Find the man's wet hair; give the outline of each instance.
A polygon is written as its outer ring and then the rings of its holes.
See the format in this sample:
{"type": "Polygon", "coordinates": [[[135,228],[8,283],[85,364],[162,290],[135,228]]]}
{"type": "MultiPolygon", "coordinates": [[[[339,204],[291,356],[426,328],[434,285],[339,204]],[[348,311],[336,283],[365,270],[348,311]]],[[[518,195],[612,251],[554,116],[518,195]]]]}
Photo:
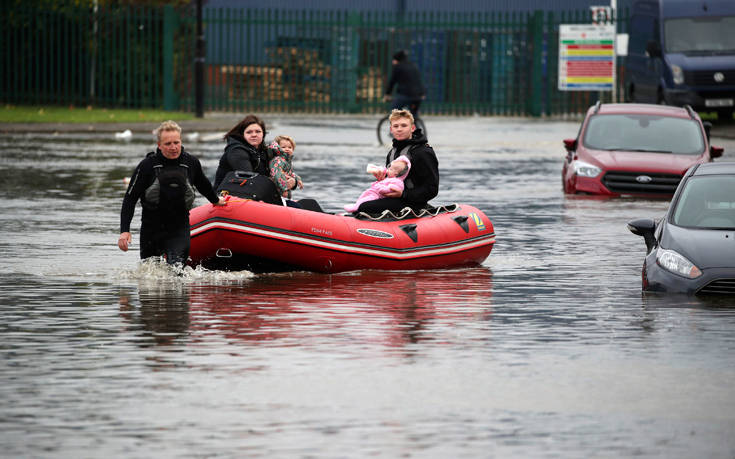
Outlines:
{"type": "Polygon", "coordinates": [[[171,131],[175,131],[181,133],[182,129],[176,122],[171,120],[168,120],[161,123],[153,132],[159,142],[160,141],[162,132],[171,131]]]}

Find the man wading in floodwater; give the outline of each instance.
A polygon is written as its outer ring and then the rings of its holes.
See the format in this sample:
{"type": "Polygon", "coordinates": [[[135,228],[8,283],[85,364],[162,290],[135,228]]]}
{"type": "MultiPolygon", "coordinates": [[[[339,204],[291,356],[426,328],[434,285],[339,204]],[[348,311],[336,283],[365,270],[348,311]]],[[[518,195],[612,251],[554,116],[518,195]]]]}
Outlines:
{"type": "Polygon", "coordinates": [[[164,121],[154,132],[157,138],[157,148],[155,152],[150,152],[137,166],[132,176],[122,203],[120,231],[118,246],[122,251],[127,251],[132,240],[130,229],[136,203],[140,198],[142,207],[140,238],[140,259],[164,255],[169,264],[185,263],[189,255],[190,241],[189,210],[192,207],[195,195],[192,185],[213,204],[224,205],[225,199],[217,196],[210,182],[204,174],[198,159],[184,151],[181,141],[181,129],[178,124],[172,121],[164,121]]]}

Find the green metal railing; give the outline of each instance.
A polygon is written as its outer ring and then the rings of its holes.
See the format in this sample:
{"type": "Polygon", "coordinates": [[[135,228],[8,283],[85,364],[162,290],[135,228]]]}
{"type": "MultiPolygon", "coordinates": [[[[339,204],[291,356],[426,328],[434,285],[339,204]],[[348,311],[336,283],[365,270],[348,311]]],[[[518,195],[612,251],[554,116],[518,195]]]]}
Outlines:
{"type": "Polygon", "coordinates": [[[523,114],[529,110],[529,96],[534,68],[532,58],[534,16],[522,14],[442,14],[425,12],[399,17],[392,13],[375,12],[369,13],[332,12],[328,14],[301,12],[280,13],[273,11],[210,10],[205,19],[209,31],[208,78],[208,107],[217,110],[260,110],[326,112],[373,112],[386,110],[382,97],[390,71],[392,53],[398,49],[406,49],[423,74],[428,93],[423,110],[430,113],[458,114],[463,113],[523,114]]]}
{"type": "Polygon", "coordinates": [[[163,77],[161,73],[163,50],[158,45],[162,40],[162,10],[147,8],[122,8],[111,10],[67,7],[40,12],[38,8],[22,5],[4,13],[0,33],[4,58],[0,72],[2,97],[3,102],[31,104],[85,105],[89,104],[125,107],[162,106],[163,77]]]}
{"type": "MultiPolygon", "coordinates": [[[[376,113],[387,109],[382,99],[394,50],[405,48],[422,73],[428,93],[422,111],[435,114],[530,115],[580,114],[598,98],[610,99],[609,93],[557,91],[559,24],[590,22],[589,11],[554,13],[454,13],[418,12],[399,15],[394,13],[333,11],[325,12],[206,8],[204,21],[207,49],[205,64],[205,111],[263,112],[376,113]]],[[[155,107],[194,111],[194,69],[195,21],[193,11],[162,7],[122,7],[93,9],[59,2],[62,6],[46,11],[20,5],[9,8],[0,20],[0,46],[5,50],[0,60],[0,99],[4,103],[26,104],[89,105],[116,107],[155,107]]],[[[626,21],[619,21],[619,32],[624,26],[626,21]]],[[[624,70],[618,65],[619,78],[624,70]]]]}

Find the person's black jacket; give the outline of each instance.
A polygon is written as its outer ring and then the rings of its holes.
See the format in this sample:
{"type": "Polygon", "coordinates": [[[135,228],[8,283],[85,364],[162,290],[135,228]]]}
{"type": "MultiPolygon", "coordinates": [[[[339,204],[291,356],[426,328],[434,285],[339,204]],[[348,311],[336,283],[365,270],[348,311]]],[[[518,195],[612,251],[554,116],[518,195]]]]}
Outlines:
{"type": "Polygon", "coordinates": [[[407,154],[411,162],[411,167],[409,173],[404,181],[405,187],[401,199],[412,208],[422,208],[432,199],[437,196],[439,187],[439,178],[438,161],[432,147],[428,143],[426,137],[418,127],[410,139],[400,141],[393,139],[393,147],[388,153],[386,159],[386,168],[396,158],[402,154],[407,154]],[[410,146],[408,151],[404,153],[406,146],[410,146]]]}
{"type": "MultiPolygon", "coordinates": [[[[187,167],[188,180],[200,193],[212,203],[217,203],[219,199],[210,182],[203,172],[200,161],[195,157],[186,153],[182,147],[180,156],[173,160],[165,158],[159,148],[154,152],[150,152],[137,166],[133,173],[122,203],[120,232],[129,232],[137,200],[145,201],[145,192],[153,183],[156,178],[154,166],[160,164],[166,167],[183,165],[187,167]]],[[[185,209],[172,215],[164,210],[147,208],[144,204],[141,218],[142,226],[163,223],[171,227],[189,224],[189,210],[185,209]]]]}
{"type": "Polygon", "coordinates": [[[217,189],[228,172],[237,171],[255,172],[269,177],[268,161],[267,150],[264,145],[257,149],[248,144],[244,137],[236,135],[231,135],[227,137],[224,153],[220,159],[213,186],[217,189]]]}
{"type": "Polygon", "coordinates": [[[396,93],[407,97],[411,99],[421,99],[425,94],[425,89],[423,85],[419,70],[412,62],[405,60],[393,65],[391,75],[385,92],[386,96],[391,94],[395,85],[396,87],[396,93]]]}

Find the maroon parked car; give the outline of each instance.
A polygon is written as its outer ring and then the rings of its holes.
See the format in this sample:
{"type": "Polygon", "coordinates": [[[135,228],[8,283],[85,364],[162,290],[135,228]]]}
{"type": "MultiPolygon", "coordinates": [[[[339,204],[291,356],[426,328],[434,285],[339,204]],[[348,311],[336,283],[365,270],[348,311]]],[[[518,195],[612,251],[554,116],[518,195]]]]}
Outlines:
{"type": "Polygon", "coordinates": [[[709,145],[709,123],[703,123],[699,116],[689,106],[679,107],[649,104],[602,104],[598,103],[588,110],[576,139],[563,140],[567,152],[562,171],[563,192],[613,196],[624,195],[671,198],[685,172],[693,165],[708,162],[722,155],[723,149],[709,145]]]}

